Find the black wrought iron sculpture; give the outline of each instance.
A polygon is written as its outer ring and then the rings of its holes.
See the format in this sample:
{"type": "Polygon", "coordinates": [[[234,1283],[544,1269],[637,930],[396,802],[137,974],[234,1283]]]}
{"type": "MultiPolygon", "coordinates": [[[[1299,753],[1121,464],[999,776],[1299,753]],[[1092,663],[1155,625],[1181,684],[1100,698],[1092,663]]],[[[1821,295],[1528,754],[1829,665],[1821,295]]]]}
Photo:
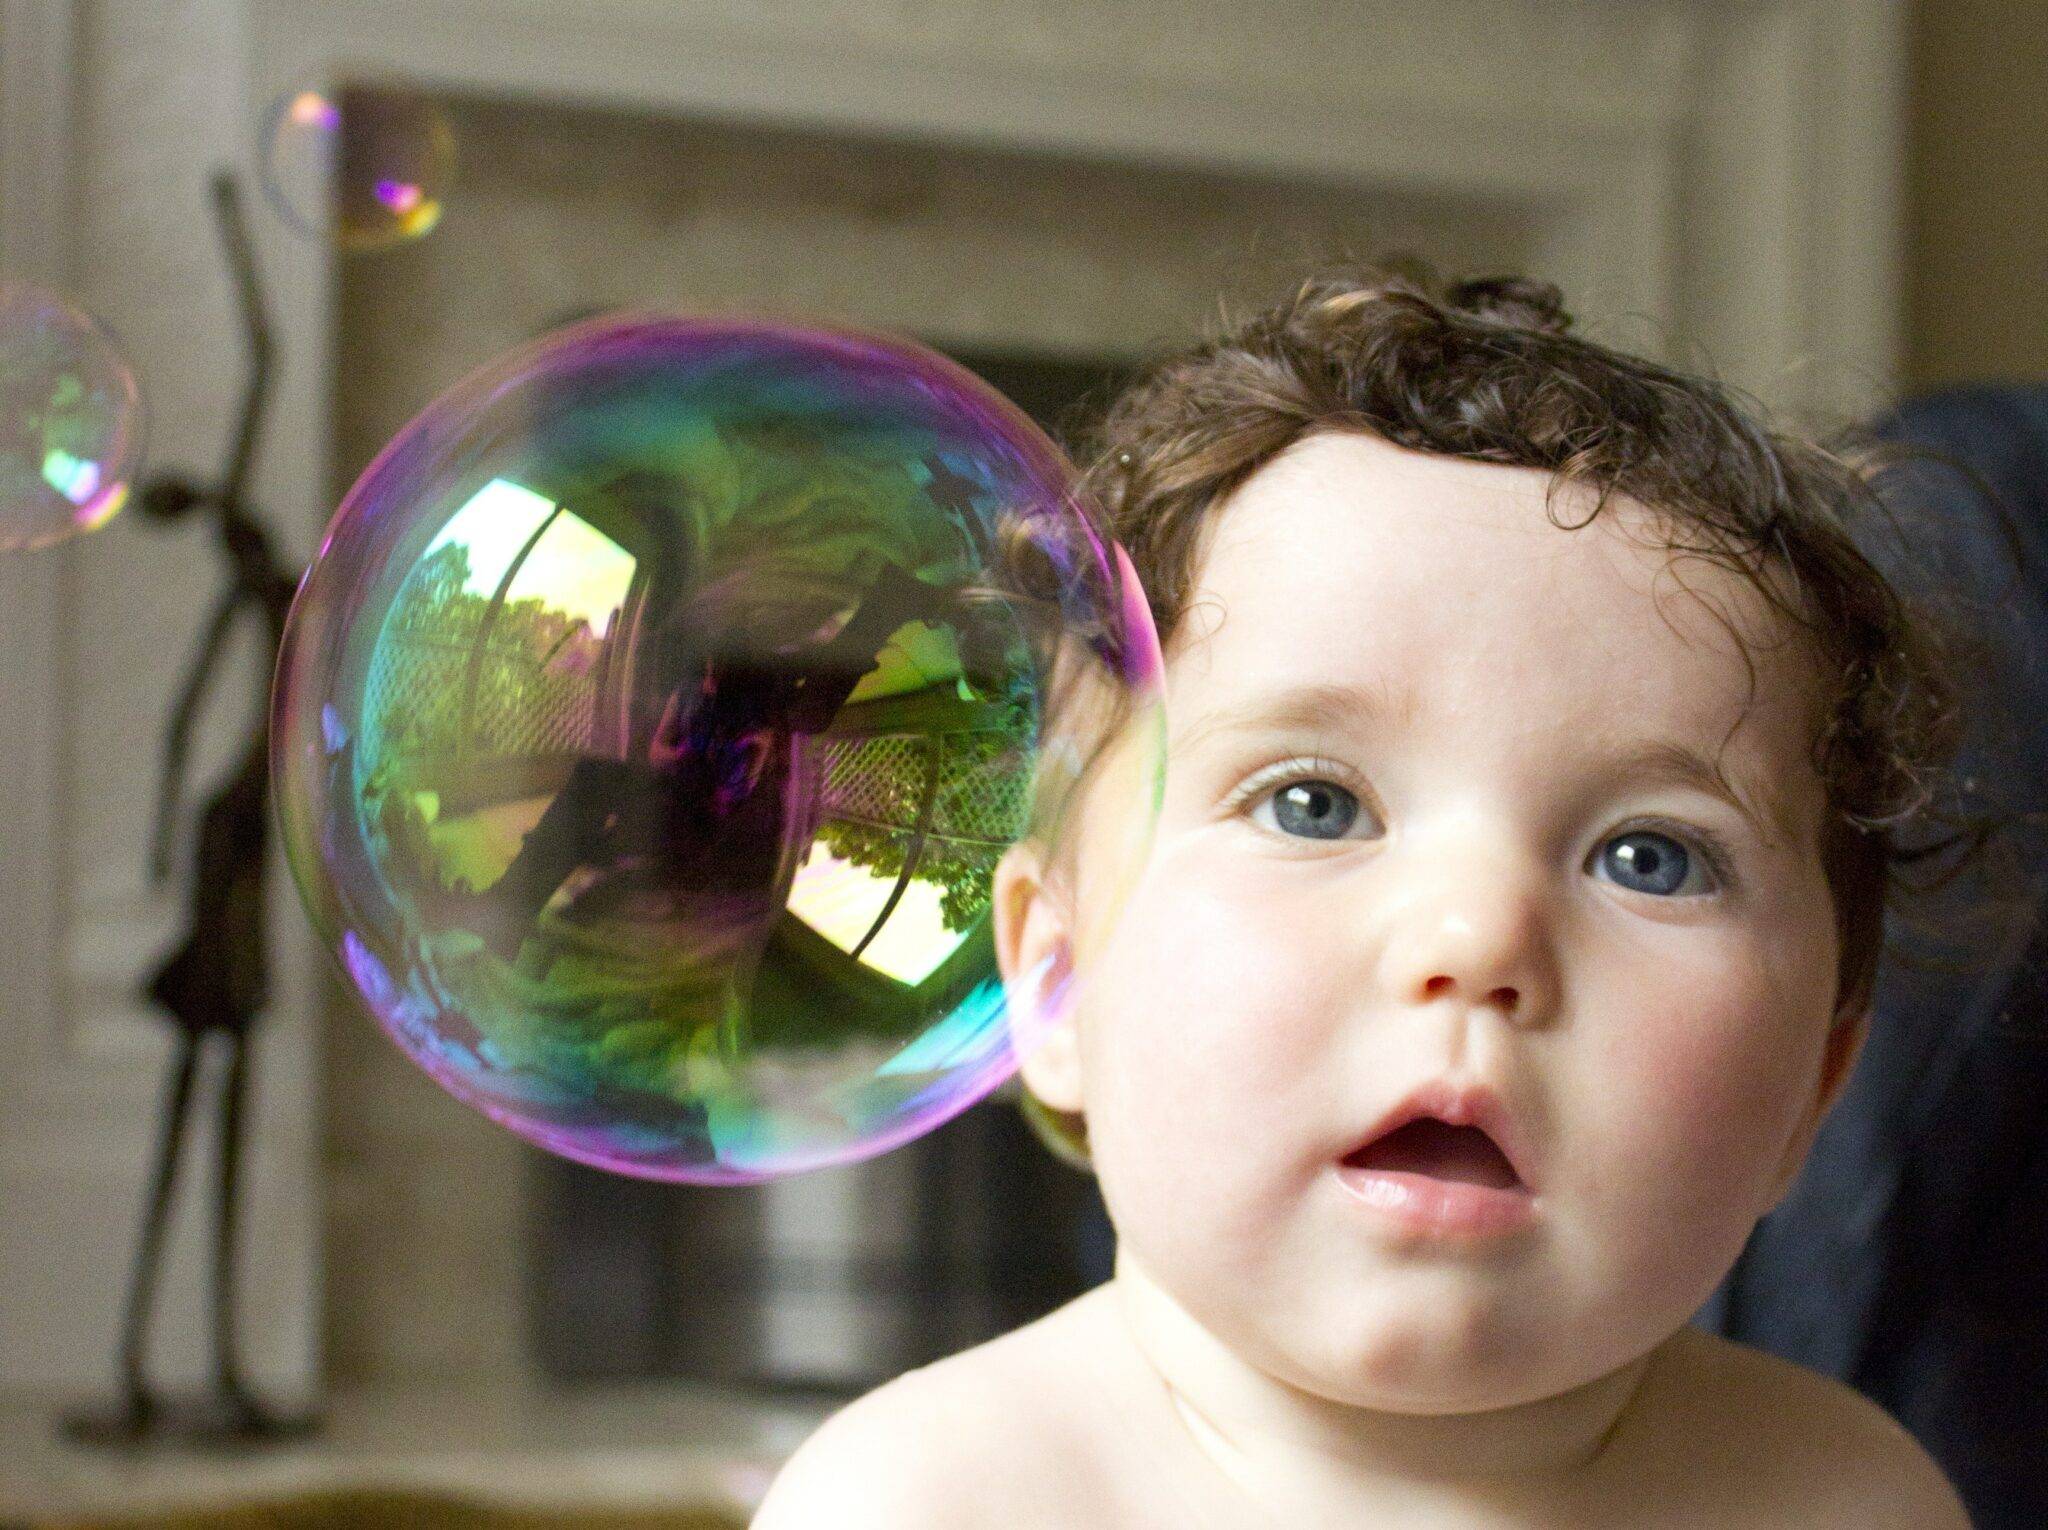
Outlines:
{"type": "MultiPolygon", "coordinates": [[[[199,813],[190,869],[189,915],[184,937],[146,984],[146,996],[177,1030],[177,1049],[168,1067],[156,1158],[128,1289],[119,1349],[121,1395],[115,1406],[68,1415],[62,1425],[70,1437],[102,1444],[137,1445],[162,1436],[229,1445],[303,1435],[315,1417],[267,1409],[250,1391],[241,1372],[235,1332],[235,1271],[239,1242],[239,1185],[252,1034],[267,1000],[266,889],[270,828],[268,726],[269,663],[261,668],[253,728],[234,771],[199,813]],[[177,1175],[201,1057],[211,1037],[227,1054],[218,1094],[217,1172],[212,1203],[210,1336],[211,1388],[197,1399],[164,1399],[149,1385],[147,1339],[177,1175]]],[[[142,486],[137,508],[152,522],[173,526],[202,513],[211,520],[227,566],[227,580],[190,663],[166,732],[152,855],[152,876],[160,883],[172,872],[174,828],[186,777],[192,730],[236,622],[252,616],[261,622],[268,658],[276,655],[297,580],[245,498],[271,383],[272,339],[234,176],[220,171],[211,180],[216,221],[238,294],[247,341],[248,372],[238,423],[221,477],[207,485],[173,474],[155,475],[142,486]]]]}

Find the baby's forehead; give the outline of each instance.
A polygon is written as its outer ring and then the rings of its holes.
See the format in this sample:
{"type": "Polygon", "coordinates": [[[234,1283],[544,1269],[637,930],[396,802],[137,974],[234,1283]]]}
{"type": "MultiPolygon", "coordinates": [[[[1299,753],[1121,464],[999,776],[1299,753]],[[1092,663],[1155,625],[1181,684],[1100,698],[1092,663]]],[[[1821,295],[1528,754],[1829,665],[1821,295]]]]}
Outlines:
{"type": "Polygon", "coordinates": [[[1698,550],[1699,532],[1618,492],[1602,504],[1589,485],[1553,482],[1549,473],[1411,452],[1360,434],[1332,434],[1297,443],[1209,512],[1189,573],[1189,596],[1166,634],[1168,659],[1185,671],[1240,667],[1302,669],[1346,670],[1368,655],[1383,669],[1465,671],[1501,684],[1529,674],[1553,679],[1562,660],[1610,688],[1634,679],[1653,692],[1681,683],[1687,693],[1813,690],[1815,655],[1781,604],[1795,604],[1796,587],[1782,569],[1752,570],[1698,550]]]}
{"type": "Polygon", "coordinates": [[[1622,748],[1689,751],[1782,794],[1790,782],[1817,784],[1810,752],[1823,688],[1816,655],[1797,628],[1747,573],[1693,552],[1673,551],[1684,529],[1619,496],[1588,520],[1594,498],[1545,500],[1548,475],[1408,453],[1386,473],[1379,457],[1277,462],[1216,511],[1185,607],[1167,640],[1170,741],[1177,754],[1219,726],[1327,727],[1352,718],[1386,729],[1449,720],[1506,748],[1542,749],[1603,738],[1622,748]]]}

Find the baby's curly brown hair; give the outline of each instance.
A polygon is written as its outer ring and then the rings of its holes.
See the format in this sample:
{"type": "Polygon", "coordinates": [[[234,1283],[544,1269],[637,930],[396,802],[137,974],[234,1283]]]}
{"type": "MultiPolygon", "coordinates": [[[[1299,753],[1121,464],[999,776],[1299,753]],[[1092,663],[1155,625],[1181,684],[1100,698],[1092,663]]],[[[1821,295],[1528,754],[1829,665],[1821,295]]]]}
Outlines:
{"type": "MultiPolygon", "coordinates": [[[[1764,408],[1722,386],[1578,336],[1556,285],[1513,275],[1443,281],[1422,258],[1399,256],[1315,273],[1283,301],[1235,320],[1225,311],[1218,333],[1147,365],[1086,437],[1083,499],[1133,560],[1164,647],[1171,652],[1197,581],[1203,529],[1212,509],[1287,447],[1316,432],[1357,429],[1422,452],[1549,471],[1552,524],[1580,530],[1619,492],[1656,512],[1665,551],[1712,560],[1746,579],[1812,645],[1822,676],[1812,755],[1829,805],[1821,852],[1841,938],[1837,995],[1868,1003],[1885,943],[1885,914],[1954,880],[2007,818],[1962,811],[1950,768],[1964,733],[1964,679],[1988,652],[1966,598],[1918,601],[1902,593],[1858,546],[1888,532],[1912,539],[1878,487],[1886,471],[1923,450],[1847,430],[1830,444],[1767,426],[1764,408]],[[1557,519],[1556,496],[1567,483],[1597,491],[1595,509],[1572,527],[1557,519]],[[1933,874],[1918,884],[1899,873],[1924,863],[1933,874]]],[[[1088,1165],[1085,1124],[1023,1092],[1020,1105],[1047,1146],[1076,1166],[1088,1165]]],[[[1037,804],[1031,830],[1059,861],[1071,851],[1053,829],[1063,805],[1037,804]]],[[[1979,906],[1995,920],[2019,915],[2021,899],[2002,895],[1979,906]]],[[[1094,713],[1095,750],[1110,731],[1094,713]]]]}

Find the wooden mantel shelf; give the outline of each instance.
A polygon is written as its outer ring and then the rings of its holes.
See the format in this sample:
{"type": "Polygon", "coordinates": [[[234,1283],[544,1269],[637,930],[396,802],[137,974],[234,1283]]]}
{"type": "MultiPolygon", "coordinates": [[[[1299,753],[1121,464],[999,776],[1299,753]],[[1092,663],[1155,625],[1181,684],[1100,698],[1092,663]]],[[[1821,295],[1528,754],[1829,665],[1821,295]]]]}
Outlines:
{"type": "Polygon", "coordinates": [[[494,1503],[550,1508],[725,1508],[751,1514],[773,1474],[832,1408],[821,1402],[784,1402],[762,1394],[704,1387],[634,1383],[549,1390],[521,1384],[342,1390],[328,1400],[324,1428],[306,1440],[237,1455],[163,1447],[132,1453],[80,1447],[58,1438],[54,1419],[77,1399],[0,1393],[0,1523],[26,1516],[88,1515],[220,1506],[319,1491],[404,1488],[459,1493],[494,1503]]]}

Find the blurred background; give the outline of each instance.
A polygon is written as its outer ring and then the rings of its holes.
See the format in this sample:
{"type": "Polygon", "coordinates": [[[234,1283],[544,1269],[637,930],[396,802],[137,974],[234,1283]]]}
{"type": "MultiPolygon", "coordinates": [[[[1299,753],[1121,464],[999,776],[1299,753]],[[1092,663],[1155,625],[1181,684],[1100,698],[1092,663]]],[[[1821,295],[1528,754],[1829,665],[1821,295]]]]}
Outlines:
{"type": "MultiPolygon", "coordinates": [[[[764,312],[895,330],[955,355],[1066,437],[1148,351],[1199,332],[1220,299],[1257,302],[1319,256],[1413,250],[1453,273],[1517,270],[1556,281],[1589,336],[1717,374],[1802,425],[1825,429],[1945,384],[2048,378],[2048,29],[2034,0],[1394,0],[1332,8],[1299,0],[863,0],[752,6],[721,0],[6,0],[0,7],[0,267],[67,293],[120,336],[150,401],[149,466],[211,472],[240,400],[243,345],[206,195],[216,166],[255,174],[266,111],[285,91],[366,81],[418,90],[443,109],[458,150],[443,217],[427,237],[362,255],[307,240],[252,206],[256,251],[275,305],[278,387],[255,495],[282,550],[303,562],[342,492],[399,426],[466,372],[564,318],[615,305],[764,312]]],[[[325,1410],[314,1439],[238,1458],[190,1451],[118,1457],[56,1442],[55,1412],[113,1389],[113,1352],[170,1036],[136,993],[182,919],[183,889],[147,879],[161,723],[219,576],[204,538],[156,535],[129,515],[100,534],[0,565],[0,1335],[0,1518],[219,1505],[241,1496],[412,1484],[574,1510],[749,1505],[775,1466],[839,1398],[1044,1312],[1107,1275],[1110,1243],[1090,1179],[1051,1158],[1000,1099],[886,1159],[750,1191],[706,1191],[608,1178],[544,1156],[444,1095],[340,995],[284,877],[275,878],[275,992],[258,1041],[241,1273],[244,1356],[262,1394],[325,1410]]],[[[204,1224],[190,1187],[169,1248],[153,1364],[168,1386],[204,1380],[204,1224]]],[[[193,780],[211,782],[233,765],[259,660],[253,634],[196,732],[193,780]]]]}

